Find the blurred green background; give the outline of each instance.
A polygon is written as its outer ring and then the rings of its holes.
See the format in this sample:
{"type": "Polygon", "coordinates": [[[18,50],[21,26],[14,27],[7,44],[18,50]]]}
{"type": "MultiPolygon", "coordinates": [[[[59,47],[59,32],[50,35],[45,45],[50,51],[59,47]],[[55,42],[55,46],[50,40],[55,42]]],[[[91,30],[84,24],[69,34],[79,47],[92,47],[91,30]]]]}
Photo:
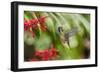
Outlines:
{"type": "MultiPolygon", "coordinates": [[[[47,49],[48,49],[53,46],[54,47],[55,47],[58,52],[59,58],[55,58],[54,60],[65,60],[72,59],[70,60],[75,59],[84,59],[89,58],[90,54],[89,51],[90,53],[90,14],[74,13],[55,12],[44,12],[28,11],[24,11],[24,19],[26,19],[28,21],[34,19],[32,20],[37,19],[42,17],[46,17],[45,20],[44,25],[45,23],[46,29],[44,32],[40,26],[42,25],[41,21],[40,23],[38,23],[37,29],[34,29],[32,26],[31,32],[29,31],[24,31],[24,59],[25,61],[29,61],[29,59],[32,59],[34,57],[36,50],[43,51],[47,49]],[[68,34],[70,34],[74,27],[77,31],[78,32],[73,35],[67,38],[63,35],[68,32],[70,33],[68,34]],[[60,27],[64,28],[63,29],[63,31],[59,32],[58,29],[60,27]],[[31,33],[32,32],[34,32],[35,36],[33,37],[31,33]],[[66,40],[68,41],[65,41],[66,40]]],[[[73,34],[74,32],[74,31],[72,32],[73,34]]]]}

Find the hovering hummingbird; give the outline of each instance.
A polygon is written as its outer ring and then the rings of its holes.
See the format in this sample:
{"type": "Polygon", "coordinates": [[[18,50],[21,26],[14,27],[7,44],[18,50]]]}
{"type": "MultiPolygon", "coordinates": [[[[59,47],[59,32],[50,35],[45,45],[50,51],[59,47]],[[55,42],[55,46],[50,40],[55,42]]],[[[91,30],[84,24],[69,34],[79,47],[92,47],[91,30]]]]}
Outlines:
{"type": "Polygon", "coordinates": [[[70,37],[75,35],[78,31],[77,27],[73,27],[70,31],[66,32],[64,32],[63,27],[58,27],[58,31],[60,35],[60,37],[64,42],[65,44],[67,42],[69,46],[69,39],[70,37]]]}

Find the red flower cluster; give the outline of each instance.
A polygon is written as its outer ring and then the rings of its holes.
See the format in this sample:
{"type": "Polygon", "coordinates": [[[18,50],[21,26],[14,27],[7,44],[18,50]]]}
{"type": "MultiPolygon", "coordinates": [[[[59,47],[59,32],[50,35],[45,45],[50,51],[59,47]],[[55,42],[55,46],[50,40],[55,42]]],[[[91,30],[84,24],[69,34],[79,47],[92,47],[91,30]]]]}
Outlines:
{"type": "Polygon", "coordinates": [[[41,17],[37,19],[32,19],[27,21],[26,19],[24,22],[24,30],[29,30],[30,28],[37,29],[38,27],[37,23],[38,24],[39,23],[40,24],[40,28],[44,31],[45,31],[47,27],[46,27],[45,23],[46,15],[45,17],[41,17]]]}
{"type": "MultiPolygon", "coordinates": [[[[55,59],[58,55],[58,51],[54,48],[50,48],[52,49],[48,49],[43,51],[37,51],[35,52],[35,56],[40,58],[40,60],[46,61],[47,60],[51,60],[55,59]]],[[[38,61],[38,59],[34,58],[30,61],[38,61]]]]}

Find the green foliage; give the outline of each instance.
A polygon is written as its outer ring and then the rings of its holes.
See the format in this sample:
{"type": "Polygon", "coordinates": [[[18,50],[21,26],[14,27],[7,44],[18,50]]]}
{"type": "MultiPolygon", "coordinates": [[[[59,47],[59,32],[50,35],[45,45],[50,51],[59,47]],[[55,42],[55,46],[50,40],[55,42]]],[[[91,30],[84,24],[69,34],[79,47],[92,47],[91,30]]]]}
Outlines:
{"type": "Polygon", "coordinates": [[[88,14],[81,14],[63,13],[57,12],[59,13],[49,12],[37,12],[25,11],[24,14],[24,18],[29,19],[38,18],[43,16],[47,16],[46,21],[45,19],[45,23],[47,27],[47,31],[45,32],[42,31],[40,27],[41,26],[38,26],[38,30],[36,31],[34,31],[36,35],[37,36],[33,37],[27,32],[24,33],[24,41],[29,45],[33,45],[34,47],[34,49],[40,50],[44,50],[49,48],[52,44],[55,46],[59,53],[60,57],[60,59],[64,60],[65,59],[78,59],[82,58],[82,56],[84,48],[84,37],[87,37],[87,34],[89,38],[90,36],[89,37],[90,31],[90,15],[88,14]],[[64,37],[64,36],[60,34],[59,35],[58,28],[58,27],[62,26],[64,31],[64,33],[69,31],[74,28],[72,27],[77,27],[78,31],[78,33],[71,37],[69,37],[69,45],[66,41],[65,44],[61,37],[65,38],[64,37]]]}
{"type": "Polygon", "coordinates": [[[39,50],[43,50],[48,49],[48,46],[49,48],[52,41],[51,37],[46,33],[42,33],[40,37],[41,38],[38,38],[35,42],[35,48],[39,50]]]}

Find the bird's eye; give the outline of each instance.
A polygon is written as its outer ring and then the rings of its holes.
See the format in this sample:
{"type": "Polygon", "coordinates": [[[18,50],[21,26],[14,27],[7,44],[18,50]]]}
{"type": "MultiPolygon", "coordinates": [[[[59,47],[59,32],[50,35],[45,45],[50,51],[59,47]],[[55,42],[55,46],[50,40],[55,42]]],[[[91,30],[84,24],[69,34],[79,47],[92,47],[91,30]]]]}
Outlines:
{"type": "Polygon", "coordinates": [[[62,27],[58,27],[58,32],[63,32],[63,28],[62,27]]]}

